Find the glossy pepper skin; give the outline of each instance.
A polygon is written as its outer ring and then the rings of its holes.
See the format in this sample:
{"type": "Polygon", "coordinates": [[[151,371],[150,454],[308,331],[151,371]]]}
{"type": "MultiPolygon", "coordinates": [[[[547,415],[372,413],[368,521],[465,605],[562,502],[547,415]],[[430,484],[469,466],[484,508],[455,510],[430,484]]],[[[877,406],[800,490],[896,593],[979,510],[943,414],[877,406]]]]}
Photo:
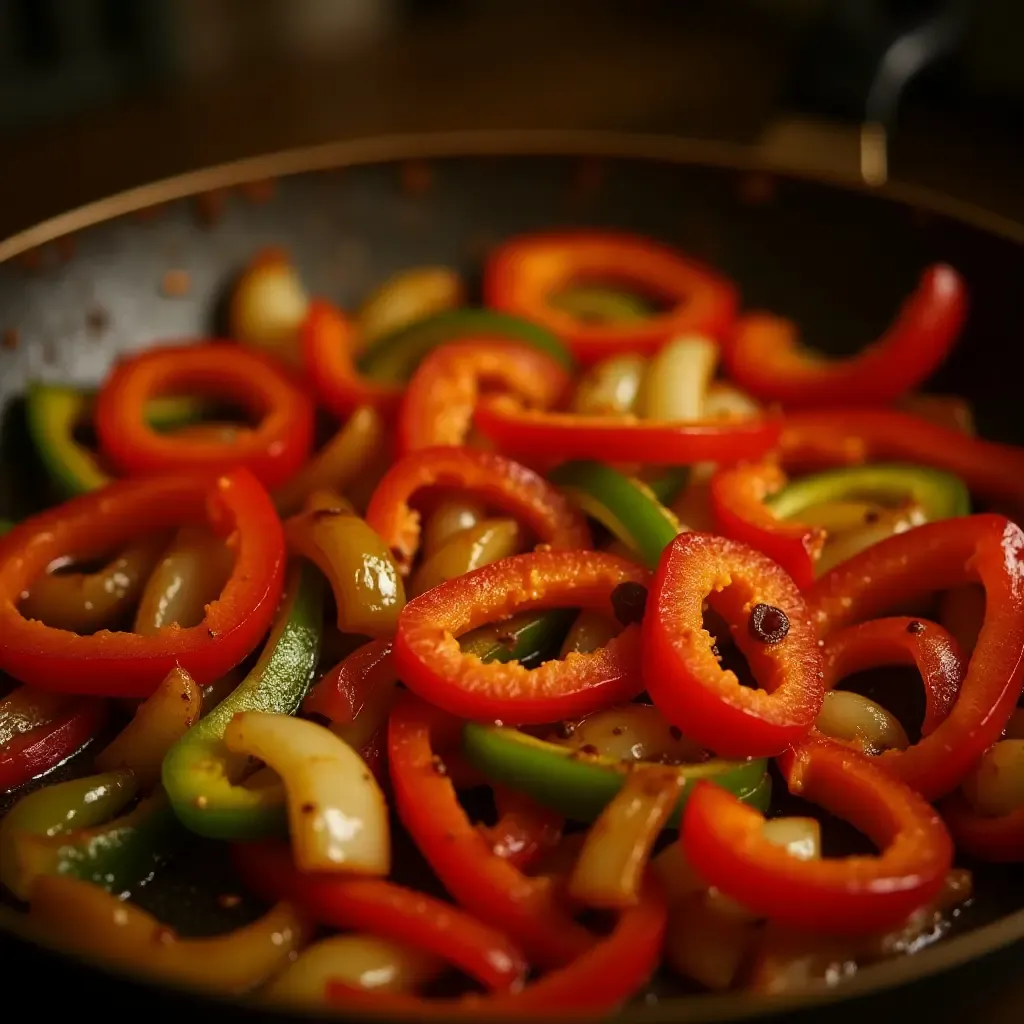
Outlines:
{"type": "Polygon", "coordinates": [[[939,264],[926,268],[915,291],[904,304],[894,322],[878,340],[851,358],[826,360],[799,347],[797,329],[791,321],[763,313],[741,316],[723,353],[730,378],[758,400],[781,402],[788,407],[828,407],[841,403],[855,405],[886,405],[920,385],[943,363],[958,337],[967,313],[966,287],[960,275],[949,265],[939,264]]]}
{"type": "Polygon", "coordinates": [[[756,549],[709,533],[680,534],[666,549],[650,588],[642,629],[644,678],[651,700],[668,720],[681,728],[690,739],[724,757],[757,757],[777,754],[807,735],[822,707],[824,692],[818,640],[806,605],[796,585],[783,569],[756,549]],[[704,600],[729,623],[734,641],[746,657],[761,689],[742,687],[734,673],[721,669],[702,621],[704,600]],[[761,642],[747,627],[756,604],[781,610],[788,620],[788,632],[776,642],[761,642]]]}
{"type": "Polygon", "coordinates": [[[530,608],[549,607],[593,608],[612,615],[611,594],[621,583],[647,583],[646,571],[615,556],[599,552],[551,551],[514,556],[448,581],[411,601],[400,616],[393,654],[396,672],[410,690],[451,713],[474,720],[500,720],[508,724],[540,724],[586,714],[635,697],[643,688],[639,670],[639,629],[634,623],[596,652],[548,662],[530,671],[518,663],[486,664],[460,650],[457,638],[475,627],[530,608]]]}
{"type": "Polygon", "coordinates": [[[27,519],[0,540],[0,668],[19,679],[45,689],[113,696],[148,696],[175,665],[183,668],[201,685],[212,682],[240,662],[265,636],[281,593],[284,562],[283,530],[268,494],[246,469],[223,475],[165,475],[120,481],[27,519]],[[28,585],[56,559],[71,553],[83,558],[109,551],[130,539],[138,528],[158,529],[208,522],[217,533],[234,535],[235,564],[220,597],[209,605],[203,622],[195,627],[164,630],[152,636],[105,631],[85,636],[53,628],[21,616],[17,602],[28,585]]]}
{"type": "Polygon", "coordinates": [[[664,423],[638,420],[635,416],[610,417],[528,409],[510,395],[498,395],[478,403],[474,417],[475,426],[502,451],[513,457],[547,464],[574,459],[602,460],[613,463],[678,466],[707,462],[730,464],[762,456],[772,449],[778,441],[781,424],[778,418],[767,416],[752,417],[748,420],[664,423]]]}
{"type": "Polygon", "coordinates": [[[711,269],[666,246],[631,235],[610,232],[578,231],[520,235],[502,245],[492,254],[486,266],[483,285],[486,304],[544,325],[560,338],[585,365],[626,351],[652,355],[670,338],[690,332],[721,340],[732,328],[738,299],[735,285],[711,269]],[[600,279],[631,285],[639,292],[669,301],[669,310],[636,321],[590,323],[550,303],[549,297],[581,281],[600,279]]]}
{"type": "Polygon", "coordinates": [[[508,391],[528,405],[544,408],[559,404],[571,387],[571,379],[559,362],[549,355],[522,344],[492,342],[462,342],[442,346],[426,357],[416,370],[406,390],[398,421],[398,451],[402,453],[435,446],[464,444],[472,425],[473,412],[482,387],[508,391]]]}
{"type": "Polygon", "coordinates": [[[668,915],[665,898],[654,879],[649,877],[644,882],[638,904],[622,912],[610,934],[570,964],[527,985],[521,992],[430,1001],[419,997],[370,992],[334,982],[328,984],[327,997],[339,1005],[417,1018],[464,1019],[523,1019],[524,1015],[556,1015],[559,1019],[602,1016],[612,1013],[638,992],[654,973],[660,959],[668,915]]]}
{"type": "Polygon", "coordinates": [[[548,968],[567,964],[593,945],[593,937],[562,906],[550,879],[525,876],[505,859],[495,855],[484,835],[470,822],[443,767],[444,745],[457,746],[461,723],[411,694],[403,694],[390,715],[388,749],[395,805],[403,823],[443,885],[462,907],[507,934],[518,943],[530,960],[548,968]]]}
{"type": "Polygon", "coordinates": [[[413,496],[423,488],[440,487],[460,490],[477,497],[525,523],[542,542],[555,549],[585,549],[591,546],[590,533],[584,518],[558,490],[533,471],[496,453],[462,448],[439,447],[413,452],[393,464],[380,481],[367,508],[366,521],[390,548],[400,571],[408,573],[419,545],[420,533],[419,514],[409,505],[413,496]]]}
{"type": "MultiPolygon", "coordinates": [[[[925,714],[921,729],[922,736],[929,736],[949,716],[960,690],[967,664],[954,637],[938,623],[906,617],[896,616],[871,620],[828,633],[822,645],[822,655],[825,690],[832,690],[846,677],[859,672],[890,665],[910,665],[918,668],[925,693],[925,714]]],[[[886,754],[887,762],[903,756],[898,750],[886,754]]]]}
{"type": "Polygon", "coordinates": [[[810,471],[826,467],[870,461],[895,460],[932,467],[955,475],[965,483],[973,495],[986,501],[1006,503],[1024,512],[1024,452],[1019,447],[983,440],[953,429],[937,425],[917,416],[891,409],[868,409],[847,407],[828,410],[793,412],[785,416],[779,443],[785,465],[791,472],[810,471]]]}
{"type": "Polygon", "coordinates": [[[514,991],[521,987],[528,967],[520,950],[502,933],[457,908],[425,894],[386,881],[346,877],[333,874],[302,873],[296,869],[288,845],[274,840],[234,845],[231,857],[246,888],[268,901],[287,900],[322,925],[348,930],[361,930],[435,954],[494,991],[514,991]]]}
{"type": "Polygon", "coordinates": [[[801,590],[808,588],[814,581],[814,565],[824,546],[826,534],[822,528],[781,519],[770,506],[771,497],[782,490],[786,483],[786,475],[776,462],[745,463],[718,470],[711,480],[709,494],[715,528],[721,534],[757,549],[779,564],[786,571],[801,590]]]}
{"type": "Polygon", "coordinates": [[[923,525],[889,538],[869,548],[822,576],[807,595],[811,615],[820,636],[826,640],[837,630],[884,614],[889,608],[932,593],[975,581],[985,588],[986,609],[984,622],[957,699],[948,716],[927,736],[894,759],[884,754],[878,763],[932,800],[951,792],[991,744],[997,741],[1015,708],[1024,683],[1024,533],[1013,523],[998,514],[980,514],[923,525]]]}
{"type": "Polygon", "coordinates": [[[796,928],[850,935],[880,933],[902,924],[913,911],[929,903],[941,890],[953,859],[953,843],[939,815],[917,792],[877,767],[873,760],[825,738],[810,738],[779,758],[779,765],[791,791],[827,809],[868,835],[882,852],[874,856],[854,856],[803,861],[767,840],[762,834],[763,816],[721,789],[704,783],[695,790],[685,810],[681,838],[686,858],[702,879],[756,914],[796,928]]]}
{"type": "Polygon", "coordinates": [[[101,450],[124,475],[138,475],[188,470],[222,472],[245,466],[268,487],[276,487],[296,471],[308,457],[312,445],[314,408],[310,400],[271,359],[231,343],[217,343],[155,348],[121,360],[109,375],[97,398],[95,421],[101,450]],[[151,398],[178,390],[236,402],[260,419],[256,427],[239,429],[235,438],[225,441],[157,434],[146,421],[146,406],[151,398]]]}
{"type": "Polygon", "coordinates": [[[286,595],[260,658],[246,677],[226,698],[179,739],[164,757],[161,780],[179,819],[188,829],[211,838],[234,839],[255,837],[284,830],[285,810],[278,790],[250,789],[237,785],[244,774],[247,758],[230,755],[223,739],[226,728],[238,712],[257,711],[288,715],[297,711],[311,681],[318,660],[323,616],[323,582],[318,572],[310,566],[301,566],[290,573],[286,595]]]}
{"type": "Polygon", "coordinates": [[[0,792],[12,790],[55,767],[73,754],[98,734],[107,721],[107,704],[100,700],[53,693],[22,685],[0,700],[0,792]]]}

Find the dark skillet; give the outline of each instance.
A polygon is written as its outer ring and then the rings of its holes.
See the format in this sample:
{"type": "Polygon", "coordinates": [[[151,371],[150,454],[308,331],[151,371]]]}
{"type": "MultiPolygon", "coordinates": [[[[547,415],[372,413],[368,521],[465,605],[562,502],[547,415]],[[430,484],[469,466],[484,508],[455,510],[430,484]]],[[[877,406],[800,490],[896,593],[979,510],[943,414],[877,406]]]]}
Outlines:
{"type": "MultiPolygon", "coordinates": [[[[427,262],[458,266],[473,276],[490,244],[519,232],[570,224],[624,229],[659,238],[717,265],[740,282],[746,305],[767,307],[798,320],[808,341],[835,354],[852,351],[877,334],[928,261],[945,260],[959,268],[971,286],[972,314],[957,352],[932,383],[934,389],[960,392],[973,401],[980,430],[988,437],[1024,443],[1024,427],[1018,409],[1024,352],[1015,342],[1023,318],[1024,229],[962,205],[899,186],[870,194],[761,167],[742,149],[669,140],[584,135],[514,134],[399,139],[336,145],[267,157],[159,183],[79,210],[0,244],[0,516],[20,517],[37,501],[18,396],[30,378],[95,384],[118,353],[171,337],[196,337],[213,332],[226,284],[257,247],[275,242],[289,247],[310,290],[351,305],[390,271],[427,262]],[[265,178],[277,180],[272,198],[257,200],[257,190],[234,190],[217,217],[218,190],[265,178]],[[187,273],[187,295],[165,295],[168,270],[187,273]],[[137,214],[160,203],[153,216],[137,214]]],[[[772,1002],[741,995],[664,998],[632,1005],[619,1016],[624,1021],[718,1021],[744,1018],[862,1020],[868,1019],[1018,1020],[1024,1001],[1020,985],[1016,1013],[1010,984],[1024,957],[1024,872],[979,867],[976,900],[958,919],[952,936],[925,952],[873,967],[836,989],[772,1002]]],[[[151,1019],[180,1019],[188,1013],[224,1021],[286,1018],[206,1001],[85,968],[0,932],[7,997],[17,994],[53,1015],[61,1009],[128,1010],[151,1019]]],[[[216,896],[233,888],[222,862],[206,847],[172,866],[144,891],[143,903],[186,935],[230,927],[239,920],[217,906],[216,896]]]]}

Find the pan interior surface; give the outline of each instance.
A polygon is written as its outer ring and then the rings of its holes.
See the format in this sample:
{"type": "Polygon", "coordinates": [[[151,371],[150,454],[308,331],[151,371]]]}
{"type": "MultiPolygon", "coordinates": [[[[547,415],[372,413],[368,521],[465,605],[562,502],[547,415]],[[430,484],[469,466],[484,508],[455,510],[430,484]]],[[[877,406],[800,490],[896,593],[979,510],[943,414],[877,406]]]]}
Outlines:
{"type": "MultiPolygon", "coordinates": [[[[980,434],[993,439],[1024,443],[1017,382],[1024,376],[1024,350],[1004,342],[1020,321],[1024,247],[959,220],[880,196],[734,166],[643,159],[642,152],[598,159],[551,155],[451,156],[428,160],[413,147],[396,146],[395,159],[279,178],[269,199],[240,188],[217,198],[179,198],[146,215],[107,220],[0,266],[0,517],[19,518],[39,507],[40,483],[25,428],[22,395],[28,381],[97,385],[118,355],[158,343],[223,334],[221,319],[227,286],[257,248],[272,245],[287,248],[309,290],[351,308],[387,275],[409,266],[431,264],[458,267],[472,284],[490,247],[516,233],[582,226],[633,232],[666,242],[720,268],[740,284],[745,308],[766,308],[797,320],[808,343],[834,354],[851,353],[878,335],[928,262],[948,261],[970,284],[971,314],[957,350],[932,383],[932,390],[961,393],[973,403],[980,434]]],[[[795,1000],[793,1008],[905,981],[1024,936],[1024,878],[1017,870],[986,867],[976,869],[977,897],[955,922],[952,937],[916,957],[866,970],[845,987],[795,1000]]],[[[207,933],[237,925],[247,908],[225,911],[216,898],[231,889],[231,877],[220,850],[207,845],[179,858],[142,891],[140,902],[185,935],[207,933]]],[[[779,1010],[744,996],[680,998],[670,984],[656,986],[649,1003],[626,1008],[624,1020],[722,1020],[779,1010]]]]}

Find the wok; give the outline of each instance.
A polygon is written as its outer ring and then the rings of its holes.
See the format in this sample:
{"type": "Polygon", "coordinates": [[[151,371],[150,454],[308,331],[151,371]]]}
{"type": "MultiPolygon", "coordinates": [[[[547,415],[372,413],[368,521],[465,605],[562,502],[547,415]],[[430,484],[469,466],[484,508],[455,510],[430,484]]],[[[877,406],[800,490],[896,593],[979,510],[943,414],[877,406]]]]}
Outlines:
{"type": "MultiPolygon", "coordinates": [[[[971,287],[972,311],[961,344],[931,386],[964,394],[974,402],[980,431],[991,438],[1024,443],[1018,383],[1024,373],[1024,349],[1009,342],[1022,320],[1020,283],[1024,278],[1024,228],[934,194],[894,184],[878,191],[813,179],[761,163],[753,150],[668,139],[586,134],[519,133],[415,137],[336,144],[253,159],[150,185],[69,213],[0,243],[0,515],[18,518],[37,501],[19,397],[31,378],[95,385],[117,355],[160,339],[198,337],[216,331],[227,283],[260,245],[286,245],[311,291],[353,305],[376,282],[400,268],[429,262],[458,266],[472,278],[489,246],[515,233],[570,224],[622,229],[661,239],[722,268],[740,282],[746,307],[766,307],[798,320],[808,341],[835,354],[854,351],[882,328],[927,262],[944,259],[960,269],[971,287]]],[[[1024,878],[1017,869],[978,868],[977,899],[956,921],[952,936],[919,954],[871,967],[834,989],[769,1000],[742,995],[649,997],[621,1011],[621,1021],[829,1020],[833,1022],[917,1018],[990,1021],[1020,1019],[1024,988],[1012,989],[1013,976],[1024,959],[1024,878]]],[[[162,1021],[194,1014],[227,1022],[287,1017],[153,986],[77,964],[0,929],[6,994],[37,1005],[53,1019],[60,1010],[129,1011],[162,1021]]],[[[205,847],[175,863],[143,891],[144,904],[187,935],[233,926],[213,897],[231,888],[226,866],[205,847]]]]}

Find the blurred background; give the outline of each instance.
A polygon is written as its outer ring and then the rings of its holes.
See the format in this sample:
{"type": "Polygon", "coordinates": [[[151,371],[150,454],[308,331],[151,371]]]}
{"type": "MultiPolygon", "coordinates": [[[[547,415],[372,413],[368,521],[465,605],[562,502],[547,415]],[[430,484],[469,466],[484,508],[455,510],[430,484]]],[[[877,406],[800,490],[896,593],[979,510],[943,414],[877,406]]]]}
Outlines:
{"type": "Polygon", "coordinates": [[[370,134],[469,128],[579,128],[661,132],[747,142],[807,167],[855,171],[859,125],[868,114],[888,124],[892,177],[922,182],[1024,220],[1024,193],[1017,184],[1024,161],[1024,1],[1001,0],[0,0],[0,237],[72,206],[147,180],[268,150],[370,134]]]}

